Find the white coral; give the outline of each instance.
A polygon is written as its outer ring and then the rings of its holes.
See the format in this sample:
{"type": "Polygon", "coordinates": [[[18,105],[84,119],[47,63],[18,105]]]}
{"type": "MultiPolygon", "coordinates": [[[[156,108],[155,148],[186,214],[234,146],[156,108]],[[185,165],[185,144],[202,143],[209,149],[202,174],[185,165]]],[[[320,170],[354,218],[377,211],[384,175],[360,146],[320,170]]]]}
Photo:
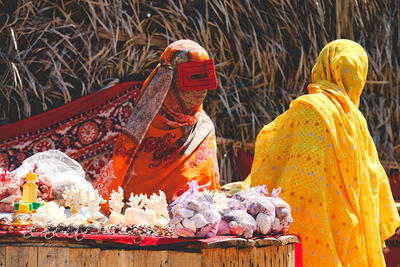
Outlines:
{"type": "Polygon", "coordinates": [[[88,193],[88,210],[91,215],[93,218],[96,217],[100,209],[100,207],[99,205],[104,203],[107,201],[101,197],[97,189],[95,190],[90,190],[88,193]]]}
{"type": "Polygon", "coordinates": [[[125,213],[125,217],[126,223],[131,224],[137,224],[135,225],[145,224],[145,221],[148,222],[148,215],[146,218],[144,209],[146,205],[147,199],[147,194],[134,195],[131,192],[128,204],[130,207],[126,209],[125,213]]]}
{"type": "Polygon", "coordinates": [[[127,208],[125,212],[125,220],[127,224],[133,224],[137,225],[141,223],[140,220],[141,216],[143,216],[144,210],[133,207],[129,207],[131,208],[127,208]]]}
{"type": "Polygon", "coordinates": [[[129,208],[125,212],[125,219],[128,224],[133,224],[153,226],[165,226],[169,223],[168,216],[167,203],[165,193],[160,190],[158,195],[154,193],[148,199],[146,195],[141,194],[139,195],[134,195],[131,193],[129,200],[129,208]]]}
{"type": "Polygon", "coordinates": [[[166,226],[167,223],[168,225],[168,218],[169,218],[167,206],[168,208],[168,206],[165,193],[163,191],[159,190],[159,195],[153,193],[150,197],[146,202],[146,210],[153,211],[154,215],[154,224],[157,226],[166,226]]]}
{"type": "Polygon", "coordinates": [[[88,202],[87,196],[87,192],[84,188],[80,188],[76,186],[72,186],[67,188],[66,188],[63,194],[62,195],[65,201],[65,205],[71,208],[71,212],[75,213],[79,213],[83,206],[87,205],[87,200],[88,202]]]}
{"type": "Polygon", "coordinates": [[[123,201],[124,197],[123,193],[123,189],[120,187],[118,187],[118,192],[113,191],[111,194],[109,202],[110,209],[115,212],[120,213],[124,204],[123,201]]]}
{"type": "Polygon", "coordinates": [[[44,205],[38,208],[36,212],[32,214],[32,221],[34,225],[38,225],[42,224],[46,225],[51,222],[54,223],[59,223],[65,221],[66,217],[65,213],[64,212],[65,209],[54,202],[49,202],[44,205]]]}
{"type": "Polygon", "coordinates": [[[126,223],[125,217],[121,213],[112,211],[110,215],[108,221],[107,219],[107,224],[109,224],[118,225],[118,224],[122,225],[126,223]]]}
{"type": "Polygon", "coordinates": [[[145,207],[146,206],[147,198],[147,194],[133,195],[133,193],[131,193],[130,196],[129,201],[128,203],[130,207],[135,208],[141,209],[145,207]]]}

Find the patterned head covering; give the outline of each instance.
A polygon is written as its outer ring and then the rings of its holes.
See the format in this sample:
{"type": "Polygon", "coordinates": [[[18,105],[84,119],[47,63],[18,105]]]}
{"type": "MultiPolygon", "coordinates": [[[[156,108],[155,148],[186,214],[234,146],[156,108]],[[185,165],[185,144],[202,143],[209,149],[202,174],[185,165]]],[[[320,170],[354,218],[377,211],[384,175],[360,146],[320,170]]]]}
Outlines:
{"type": "MultiPolygon", "coordinates": [[[[189,40],[179,40],[172,43],[166,48],[161,56],[160,62],[157,66],[147,78],[143,85],[143,90],[147,87],[149,82],[153,79],[157,72],[160,66],[163,66],[173,70],[176,76],[177,67],[180,63],[189,62],[193,62],[205,60],[209,59],[208,55],[204,48],[197,43],[193,41],[189,40]]],[[[165,87],[165,85],[158,85],[162,87],[165,87]]]]}
{"type": "MultiPolygon", "coordinates": [[[[187,116],[180,114],[168,107],[171,103],[176,102],[176,97],[167,96],[172,87],[176,87],[172,78],[176,77],[177,67],[180,63],[191,61],[199,61],[208,59],[207,53],[200,45],[193,41],[189,40],[179,40],[171,44],[166,48],[161,57],[160,62],[143,84],[142,89],[141,96],[136,104],[135,109],[132,113],[124,130],[137,144],[138,149],[147,131],[163,104],[170,103],[164,106],[164,112],[172,114],[181,121],[185,121],[189,124],[195,123],[197,116],[187,116]]],[[[197,111],[201,111],[202,107],[200,106],[197,111]]]]}
{"type": "Polygon", "coordinates": [[[188,62],[192,62],[205,60],[210,59],[205,49],[195,42],[190,40],[178,40],[169,45],[164,51],[161,57],[160,63],[161,65],[165,64],[170,65],[172,64],[176,66],[181,63],[188,62]],[[187,57],[180,60],[176,60],[176,55],[182,52],[183,50],[187,56],[187,57]]]}
{"type": "Polygon", "coordinates": [[[313,83],[323,83],[327,81],[336,85],[337,85],[337,89],[348,95],[352,102],[358,107],[359,105],[359,99],[366,82],[368,67],[368,58],[364,49],[356,42],[349,40],[340,39],[331,42],[325,46],[319,55],[317,62],[313,68],[311,79],[313,83]]]}

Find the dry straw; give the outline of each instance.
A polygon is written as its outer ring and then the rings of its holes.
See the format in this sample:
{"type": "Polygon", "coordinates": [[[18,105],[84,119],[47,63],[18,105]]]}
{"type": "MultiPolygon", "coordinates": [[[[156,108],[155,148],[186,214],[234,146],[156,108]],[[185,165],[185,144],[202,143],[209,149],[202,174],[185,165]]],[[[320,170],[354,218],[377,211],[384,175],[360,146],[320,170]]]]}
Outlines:
{"type": "Polygon", "coordinates": [[[155,65],[163,48],[176,39],[192,39],[204,46],[216,62],[219,87],[216,92],[210,93],[204,107],[214,120],[218,136],[226,138],[219,146],[219,156],[224,182],[235,180],[235,175],[232,166],[233,147],[244,146],[249,149],[261,127],[286,109],[291,100],[304,93],[312,67],[319,52],[326,43],[337,38],[347,38],[355,40],[365,47],[368,52],[370,64],[366,88],[362,96],[360,108],[365,115],[381,158],[386,164],[396,166],[399,155],[395,151],[400,143],[399,127],[400,123],[400,6],[397,0],[367,1],[319,1],[257,0],[249,1],[223,0],[201,1],[193,0],[171,1],[99,0],[47,0],[39,1],[3,0],[0,4],[0,124],[10,123],[43,112],[100,89],[114,79],[135,74],[146,76],[155,65]]]}

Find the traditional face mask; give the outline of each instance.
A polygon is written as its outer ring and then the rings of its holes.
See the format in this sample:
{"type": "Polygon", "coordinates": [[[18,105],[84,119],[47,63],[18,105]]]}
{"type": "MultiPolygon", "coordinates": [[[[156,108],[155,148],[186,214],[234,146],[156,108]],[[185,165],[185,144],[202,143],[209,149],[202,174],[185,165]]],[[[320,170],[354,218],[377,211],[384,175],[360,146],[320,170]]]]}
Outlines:
{"type": "Polygon", "coordinates": [[[182,91],[210,90],[215,90],[217,87],[217,82],[214,63],[213,59],[209,59],[203,61],[182,63],[177,66],[178,78],[178,89],[182,91]]]}

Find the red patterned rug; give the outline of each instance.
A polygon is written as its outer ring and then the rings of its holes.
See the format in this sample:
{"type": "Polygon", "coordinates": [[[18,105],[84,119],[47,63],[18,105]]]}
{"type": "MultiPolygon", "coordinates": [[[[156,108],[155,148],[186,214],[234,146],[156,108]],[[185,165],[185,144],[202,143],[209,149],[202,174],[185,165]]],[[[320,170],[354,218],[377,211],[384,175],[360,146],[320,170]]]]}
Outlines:
{"type": "Polygon", "coordinates": [[[81,164],[90,180],[94,179],[100,170],[111,157],[114,143],[118,135],[127,121],[133,109],[133,104],[141,87],[142,82],[134,81],[119,84],[102,90],[81,98],[66,105],[20,121],[0,127],[0,168],[6,168],[10,171],[20,166],[23,160],[38,152],[54,149],[58,149],[77,161],[81,164]]]}

